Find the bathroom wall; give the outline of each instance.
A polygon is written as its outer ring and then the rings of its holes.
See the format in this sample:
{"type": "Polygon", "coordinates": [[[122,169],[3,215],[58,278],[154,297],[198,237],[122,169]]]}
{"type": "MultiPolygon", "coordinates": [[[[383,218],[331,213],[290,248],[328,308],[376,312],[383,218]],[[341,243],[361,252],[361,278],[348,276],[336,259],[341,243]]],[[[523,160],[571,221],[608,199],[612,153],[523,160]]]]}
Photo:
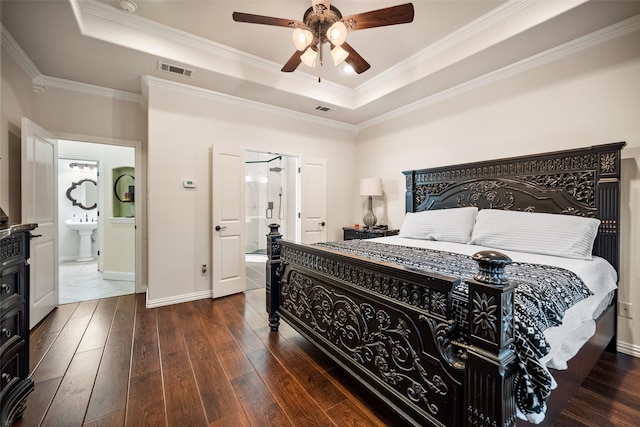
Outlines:
{"type": "Polygon", "coordinates": [[[131,176],[137,176],[135,169],[135,152],[133,148],[112,146],[105,154],[104,181],[109,186],[105,190],[104,214],[100,215],[104,224],[103,230],[105,239],[103,263],[103,277],[107,280],[126,280],[131,281],[135,280],[135,255],[136,251],[135,240],[136,218],[132,216],[135,212],[135,202],[120,204],[120,209],[114,208],[114,203],[119,203],[114,196],[114,183],[123,169],[131,172],[131,176]]]}

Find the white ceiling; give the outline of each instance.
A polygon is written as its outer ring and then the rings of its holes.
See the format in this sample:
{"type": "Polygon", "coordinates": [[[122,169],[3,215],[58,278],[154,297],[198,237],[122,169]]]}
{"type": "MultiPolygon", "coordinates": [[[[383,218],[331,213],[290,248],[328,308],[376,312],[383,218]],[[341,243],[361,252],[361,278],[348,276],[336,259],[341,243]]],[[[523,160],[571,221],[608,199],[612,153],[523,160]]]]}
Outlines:
{"type": "MultiPolygon", "coordinates": [[[[35,66],[34,74],[134,93],[141,93],[141,76],[148,75],[211,90],[222,94],[329,119],[350,125],[362,125],[461,90],[576,51],[638,29],[640,18],[640,1],[530,0],[492,1],[414,0],[415,16],[413,23],[350,32],[347,41],[372,67],[361,75],[344,73],[328,59],[323,67],[309,68],[302,64],[292,73],[283,73],[279,70],[294,52],[290,28],[233,22],[231,15],[235,11],[299,20],[312,2],[308,0],[269,1],[165,0],[134,0],[138,7],[135,13],[124,12],[117,1],[75,0],[19,1],[2,0],[2,21],[5,28],[35,66]],[[158,60],[195,70],[192,78],[178,76],[158,70],[158,60]],[[330,107],[330,111],[322,113],[314,109],[319,105],[330,107]]],[[[336,0],[332,3],[345,16],[400,4],[404,1],[372,1],[336,0]]]]}

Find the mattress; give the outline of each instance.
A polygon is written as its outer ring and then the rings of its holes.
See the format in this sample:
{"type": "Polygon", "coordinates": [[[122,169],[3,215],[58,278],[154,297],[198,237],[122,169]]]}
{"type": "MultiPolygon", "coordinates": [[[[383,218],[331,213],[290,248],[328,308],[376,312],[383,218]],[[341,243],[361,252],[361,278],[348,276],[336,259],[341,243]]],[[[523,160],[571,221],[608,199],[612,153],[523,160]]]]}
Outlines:
{"type": "Polygon", "coordinates": [[[602,258],[594,256],[592,260],[583,260],[497,249],[474,245],[426,240],[413,239],[396,236],[388,236],[372,239],[377,242],[395,245],[410,246],[452,252],[470,256],[479,251],[489,249],[498,251],[510,257],[513,261],[547,265],[566,269],[576,274],[591,291],[593,295],[579,302],[566,311],[561,325],[545,329],[544,334],[550,346],[550,352],[540,361],[549,368],[562,370],[567,368],[567,363],[594,334],[596,320],[610,304],[617,287],[617,274],[612,265],[602,258]]]}

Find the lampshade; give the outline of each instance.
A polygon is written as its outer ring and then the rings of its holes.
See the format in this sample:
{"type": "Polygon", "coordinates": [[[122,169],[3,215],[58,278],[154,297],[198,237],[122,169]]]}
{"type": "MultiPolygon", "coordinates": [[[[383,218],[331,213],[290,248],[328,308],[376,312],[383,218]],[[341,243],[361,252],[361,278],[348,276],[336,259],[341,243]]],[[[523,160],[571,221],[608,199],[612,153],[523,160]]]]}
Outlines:
{"type": "Polygon", "coordinates": [[[300,56],[301,61],[306,65],[314,69],[316,60],[318,53],[310,47],[300,56]]]}
{"type": "Polygon", "coordinates": [[[296,28],[293,33],[293,42],[297,50],[303,51],[310,45],[313,40],[313,34],[309,30],[298,28],[296,28]]]}
{"type": "Polygon", "coordinates": [[[364,178],[360,180],[360,196],[382,196],[382,183],[380,178],[364,178]]]}
{"type": "Polygon", "coordinates": [[[347,29],[344,23],[340,21],[336,21],[327,31],[326,35],[328,40],[332,45],[336,46],[340,46],[346,41],[347,33],[347,29]]]}
{"type": "Polygon", "coordinates": [[[340,46],[335,46],[331,51],[331,55],[336,66],[343,62],[348,56],[350,52],[348,52],[340,46]]]}

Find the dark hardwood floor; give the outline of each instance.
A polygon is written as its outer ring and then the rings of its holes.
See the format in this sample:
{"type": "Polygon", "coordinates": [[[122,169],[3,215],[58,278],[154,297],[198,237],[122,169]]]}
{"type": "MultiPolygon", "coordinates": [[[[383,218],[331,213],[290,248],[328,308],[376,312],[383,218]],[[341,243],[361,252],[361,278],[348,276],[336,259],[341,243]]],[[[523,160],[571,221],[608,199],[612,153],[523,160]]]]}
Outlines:
{"type": "MultiPolygon", "coordinates": [[[[15,426],[211,426],[364,426],[401,425],[396,417],[380,410],[381,406],[364,390],[352,382],[341,369],[283,322],[279,333],[269,332],[263,289],[258,289],[215,300],[208,299],[146,310],[144,294],[133,295],[62,305],[31,332],[31,368],[35,386],[22,419],[15,426]]],[[[640,360],[623,354],[604,354],[591,374],[556,422],[557,426],[636,426],[640,419],[640,360]]]]}

